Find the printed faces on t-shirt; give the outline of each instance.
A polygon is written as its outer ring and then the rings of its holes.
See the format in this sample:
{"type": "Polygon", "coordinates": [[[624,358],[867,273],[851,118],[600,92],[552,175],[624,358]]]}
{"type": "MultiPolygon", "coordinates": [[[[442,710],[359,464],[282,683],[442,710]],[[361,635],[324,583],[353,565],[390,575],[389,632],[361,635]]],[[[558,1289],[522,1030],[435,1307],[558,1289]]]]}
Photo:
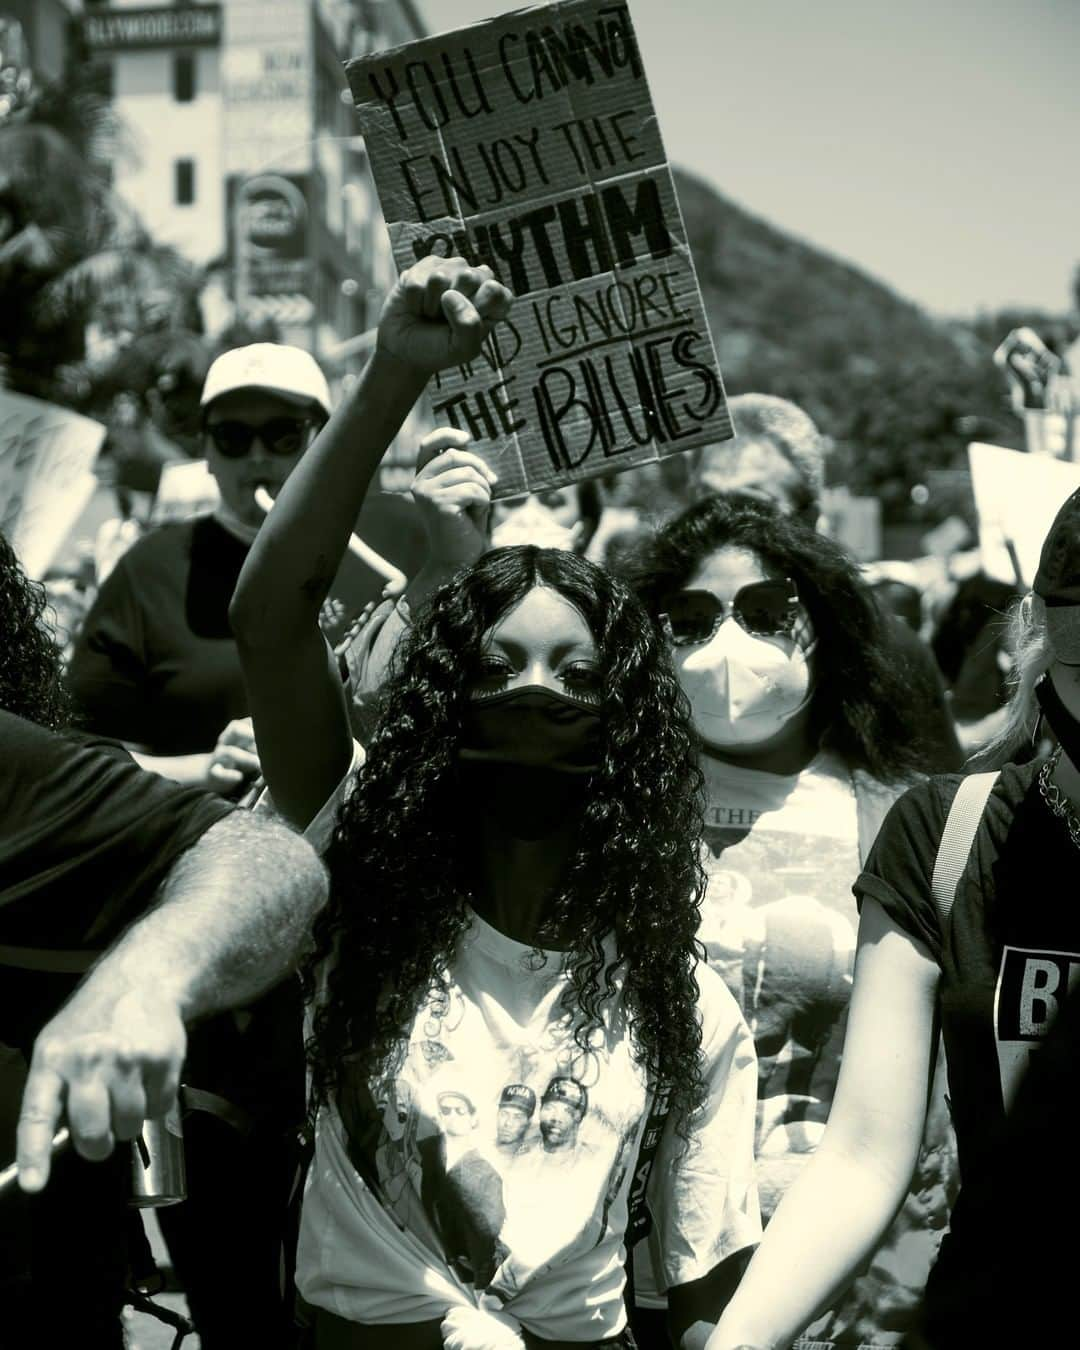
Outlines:
{"type": "Polygon", "coordinates": [[[708,792],[704,859],[708,880],[699,933],[710,963],[737,999],[755,1039],[759,1065],[759,1121],[757,1149],[763,1212],[769,1216],[792,1177],[792,1158],[810,1153],[821,1139],[838,1075],[855,952],[857,916],[850,886],[858,870],[857,816],[851,778],[842,767],[823,756],[800,775],[792,778],[706,763],[708,792]]]}
{"type": "Polygon", "coordinates": [[[626,1045],[598,1031],[588,1053],[574,1043],[572,1022],[556,1006],[561,980],[522,1025],[490,1000],[475,1000],[458,985],[429,999],[417,1019],[405,1059],[393,1077],[376,1092],[382,1123],[375,1161],[382,1201],[396,1218],[446,1260],[463,1282],[508,1301],[536,1274],[589,1253],[604,1239],[613,1202],[623,1194],[645,1105],[645,1083],[626,1045]]]}

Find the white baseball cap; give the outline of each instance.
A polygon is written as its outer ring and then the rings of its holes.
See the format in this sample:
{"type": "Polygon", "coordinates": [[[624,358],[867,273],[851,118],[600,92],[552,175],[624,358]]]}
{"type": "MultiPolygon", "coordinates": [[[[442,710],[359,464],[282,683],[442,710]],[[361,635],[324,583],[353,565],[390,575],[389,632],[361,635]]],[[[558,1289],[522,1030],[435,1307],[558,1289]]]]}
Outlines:
{"type": "Polygon", "coordinates": [[[309,353],[298,347],[271,343],[256,343],[226,351],[214,361],[207,372],[199,404],[203,409],[222,395],[243,389],[261,389],[291,400],[317,403],[329,416],[332,410],[329,387],[318,365],[309,353]]]}

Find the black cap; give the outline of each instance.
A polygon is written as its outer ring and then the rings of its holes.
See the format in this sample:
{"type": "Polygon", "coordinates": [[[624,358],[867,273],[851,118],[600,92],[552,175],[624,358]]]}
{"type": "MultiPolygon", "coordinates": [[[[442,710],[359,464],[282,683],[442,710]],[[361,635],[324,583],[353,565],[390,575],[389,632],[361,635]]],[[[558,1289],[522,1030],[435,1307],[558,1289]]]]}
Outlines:
{"type": "Polygon", "coordinates": [[[1042,598],[1046,606],[1048,634],[1056,656],[1067,663],[1080,663],[1080,488],[1066,500],[1057,513],[1044,542],[1032,590],[1042,598]]]}
{"type": "Polygon", "coordinates": [[[512,1106],[521,1110],[527,1115],[531,1116],[535,1108],[536,1100],[535,1091],[526,1085],[518,1083],[505,1085],[500,1095],[499,1107],[512,1106]]]}
{"type": "Polygon", "coordinates": [[[586,1088],[571,1077],[556,1077],[551,1079],[542,1097],[543,1104],[555,1100],[562,1101],[575,1109],[580,1120],[586,1113],[588,1108],[588,1096],[586,1088]]]}

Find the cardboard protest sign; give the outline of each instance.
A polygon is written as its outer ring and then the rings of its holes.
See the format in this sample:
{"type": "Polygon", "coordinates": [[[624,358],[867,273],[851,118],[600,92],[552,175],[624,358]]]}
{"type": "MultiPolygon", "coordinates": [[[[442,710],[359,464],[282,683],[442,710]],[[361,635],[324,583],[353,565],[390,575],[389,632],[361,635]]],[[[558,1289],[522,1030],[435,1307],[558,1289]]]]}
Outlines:
{"type": "Polygon", "coordinates": [[[1029,587],[1034,579],[1043,542],[1056,513],[1067,497],[1080,486],[1080,465],[986,444],[972,443],[968,448],[979,526],[980,547],[984,572],[1003,582],[1029,587]]]}
{"type": "Polygon", "coordinates": [[[731,421],[672,180],[628,9],[609,0],[559,0],[350,62],[347,71],[398,268],[403,270],[428,254],[463,256],[476,266],[485,262],[518,297],[510,320],[494,333],[473,365],[445,372],[432,385],[435,422],[466,429],[499,477],[495,495],[507,496],[608,473],[732,437],[731,421]]]}
{"type": "Polygon", "coordinates": [[[41,579],[93,494],[97,481],[91,470],[106,434],[103,425],[63,408],[36,399],[0,390],[0,532],[9,540],[29,576],[41,579]]]}

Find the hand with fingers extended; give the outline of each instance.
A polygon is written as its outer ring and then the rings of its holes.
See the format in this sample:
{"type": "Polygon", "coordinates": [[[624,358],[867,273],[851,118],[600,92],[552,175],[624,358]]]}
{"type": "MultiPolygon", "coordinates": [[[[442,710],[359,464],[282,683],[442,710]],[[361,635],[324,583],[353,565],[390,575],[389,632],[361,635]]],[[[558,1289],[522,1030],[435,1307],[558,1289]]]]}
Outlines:
{"type": "Polygon", "coordinates": [[[419,447],[414,481],[411,490],[428,536],[429,564],[453,568],[474,563],[487,547],[487,522],[491,504],[491,490],[496,481],[496,474],[480,457],[464,448],[471,442],[467,432],[441,427],[424,438],[419,447]]]}
{"type": "Polygon", "coordinates": [[[18,1124],[17,1155],[20,1188],[31,1193],[43,1189],[49,1177],[51,1141],[62,1119],[66,1119],[75,1149],[86,1159],[99,1160],[111,1155],[115,1142],[137,1138],[144,1120],[164,1114],[175,1103],[186,1046],[186,1033],[178,1005],[166,995],[129,990],[117,993],[98,990],[93,976],[43,1029],[35,1042],[18,1124]]]}
{"type": "Polygon", "coordinates": [[[493,271],[487,266],[471,267],[464,259],[427,256],[403,272],[384,303],[378,326],[377,349],[428,373],[474,360],[491,330],[509,314],[513,298],[509,290],[494,279],[493,271]]]}
{"type": "Polygon", "coordinates": [[[251,717],[230,721],[220,735],[214,749],[210,754],[206,771],[206,788],[225,796],[231,794],[244,784],[252,782],[261,772],[251,717]]]}

